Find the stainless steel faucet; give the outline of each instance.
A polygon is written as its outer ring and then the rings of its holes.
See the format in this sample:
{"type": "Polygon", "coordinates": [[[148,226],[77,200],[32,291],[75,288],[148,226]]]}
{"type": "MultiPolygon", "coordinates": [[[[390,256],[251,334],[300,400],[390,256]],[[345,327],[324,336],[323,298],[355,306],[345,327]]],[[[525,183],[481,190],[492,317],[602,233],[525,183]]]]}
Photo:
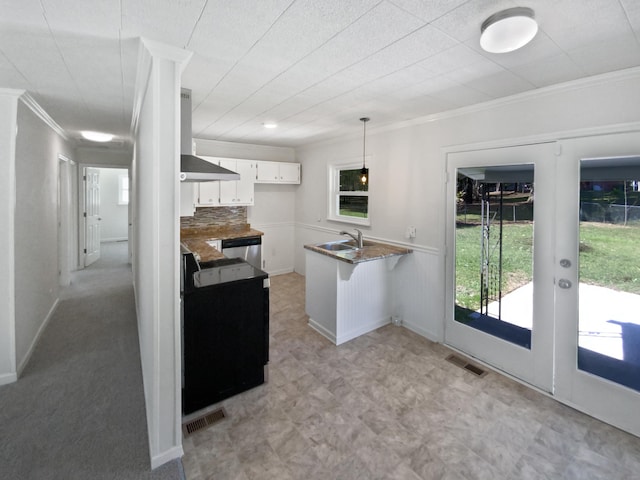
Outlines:
{"type": "Polygon", "coordinates": [[[357,231],[357,236],[353,234],[346,231],[342,231],[338,233],[341,235],[347,235],[351,237],[356,243],[358,249],[362,249],[363,247],[363,237],[362,233],[359,229],[355,229],[356,233],[357,231]]]}

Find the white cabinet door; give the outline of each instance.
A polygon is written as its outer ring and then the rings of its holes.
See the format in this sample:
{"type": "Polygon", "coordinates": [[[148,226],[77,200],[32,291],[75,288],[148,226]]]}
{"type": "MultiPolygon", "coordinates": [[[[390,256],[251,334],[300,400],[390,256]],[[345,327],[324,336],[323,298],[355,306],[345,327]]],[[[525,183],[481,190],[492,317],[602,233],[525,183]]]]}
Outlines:
{"type": "MultiPolygon", "coordinates": [[[[220,184],[223,182],[217,181],[210,181],[208,182],[201,182],[196,184],[197,197],[196,206],[216,206],[220,205],[220,184]]],[[[232,183],[230,182],[224,182],[226,183],[232,183]]]]}
{"type": "Polygon", "coordinates": [[[279,170],[279,162],[258,161],[256,183],[279,183],[279,179],[280,175],[279,170]]]}
{"type": "Polygon", "coordinates": [[[241,180],[232,183],[236,183],[236,204],[249,205],[254,205],[254,194],[255,172],[255,162],[241,161],[237,161],[235,171],[240,174],[241,180]]]}
{"type": "Polygon", "coordinates": [[[281,183],[287,183],[300,184],[300,164],[296,163],[283,163],[279,165],[280,180],[281,183]]]}
{"type": "Polygon", "coordinates": [[[284,183],[289,184],[300,184],[300,164],[296,163],[286,162],[257,161],[257,168],[256,183],[263,183],[280,184],[284,183]]]}
{"type": "MultiPolygon", "coordinates": [[[[236,204],[237,192],[237,181],[219,181],[220,197],[220,205],[232,205],[236,204]]],[[[220,160],[219,165],[222,167],[232,171],[236,172],[236,160],[220,160]]]]}
{"type": "Polygon", "coordinates": [[[180,215],[181,217],[194,215],[195,207],[196,200],[194,191],[197,187],[197,184],[189,182],[180,182],[180,215]]]}
{"type": "Polygon", "coordinates": [[[254,199],[255,167],[255,162],[243,160],[224,159],[220,161],[220,165],[239,174],[241,178],[237,181],[220,181],[220,205],[254,205],[254,199]]]}

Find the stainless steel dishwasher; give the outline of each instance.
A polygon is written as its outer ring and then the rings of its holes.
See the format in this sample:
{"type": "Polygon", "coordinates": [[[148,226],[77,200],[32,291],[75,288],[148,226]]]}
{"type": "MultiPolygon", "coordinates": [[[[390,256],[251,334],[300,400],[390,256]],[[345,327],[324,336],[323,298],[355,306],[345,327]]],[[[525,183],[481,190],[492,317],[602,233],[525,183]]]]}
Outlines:
{"type": "Polygon", "coordinates": [[[232,239],[222,240],[222,254],[229,258],[240,258],[256,268],[262,269],[262,253],[261,236],[251,236],[253,237],[236,238],[232,239]]]}

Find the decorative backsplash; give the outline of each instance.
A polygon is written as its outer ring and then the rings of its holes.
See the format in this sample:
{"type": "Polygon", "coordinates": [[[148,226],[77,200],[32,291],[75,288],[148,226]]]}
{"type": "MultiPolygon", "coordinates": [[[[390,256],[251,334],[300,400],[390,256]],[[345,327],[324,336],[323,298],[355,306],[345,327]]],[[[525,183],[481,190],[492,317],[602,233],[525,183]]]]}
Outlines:
{"type": "Polygon", "coordinates": [[[224,226],[243,225],[247,224],[247,206],[238,206],[236,207],[197,207],[194,216],[190,217],[180,217],[180,228],[192,228],[218,226],[224,226]]]}

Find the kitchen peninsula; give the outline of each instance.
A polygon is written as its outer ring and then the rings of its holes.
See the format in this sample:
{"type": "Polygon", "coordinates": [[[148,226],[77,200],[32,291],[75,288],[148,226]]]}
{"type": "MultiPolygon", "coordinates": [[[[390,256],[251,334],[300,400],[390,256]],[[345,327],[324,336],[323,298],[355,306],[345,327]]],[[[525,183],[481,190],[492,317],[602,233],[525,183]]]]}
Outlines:
{"type": "Polygon", "coordinates": [[[341,344],[390,323],[392,314],[391,273],[402,256],[411,253],[410,249],[377,242],[366,241],[361,249],[347,240],[318,245],[305,245],[306,253],[306,311],[309,316],[309,325],[337,345],[341,344]]]}

